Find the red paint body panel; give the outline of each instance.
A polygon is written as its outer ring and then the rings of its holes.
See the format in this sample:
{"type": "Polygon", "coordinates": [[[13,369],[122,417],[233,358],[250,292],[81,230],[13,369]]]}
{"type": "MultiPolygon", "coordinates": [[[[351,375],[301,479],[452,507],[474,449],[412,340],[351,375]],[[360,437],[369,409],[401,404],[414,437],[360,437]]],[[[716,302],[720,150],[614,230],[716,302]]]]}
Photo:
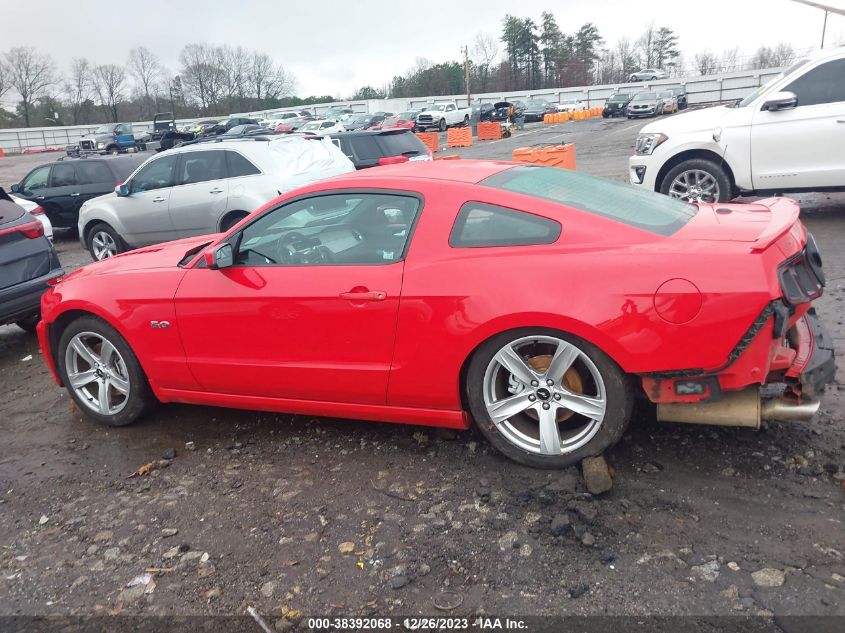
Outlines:
{"type": "Polygon", "coordinates": [[[720,213],[704,204],[695,218],[673,236],[665,237],[541,199],[475,184],[513,164],[469,160],[407,163],[356,172],[301,188],[263,206],[231,231],[289,199],[328,190],[383,189],[417,193],[425,201],[404,262],[374,266],[241,267],[213,270],[201,266],[201,251],[183,269],[176,265],[190,249],[227,236],[208,236],[151,247],[91,265],[71,275],[44,295],[40,343],[50,365],[48,328],[67,310],[86,310],[114,324],[135,350],[158,396],[164,400],[463,428],[466,424],[461,401],[460,371],[480,343],[501,332],[519,327],[546,327],[570,332],[600,347],[628,373],[639,374],[696,368],[717,372],[721,388],[728,391],[764,381],[781,353],[769,320],[738,360],[725,368],[729,355],[766,305],[781,296],[776,267],[803,247],[806,237],[794,202],[778,198],[753,205],[717,205],[732,212],[720,213]],[[452,248],[448,238],[459,209],[467,200],[493,204],[553,218],[563,226],[559,240],[551,245],[483,248],[452,248]],[[339,296],[352,290],[385,292],[384,301],[356,302],[339,296]],[[151,320],[172,322],[169,329],[151,329],[151,320]]]}

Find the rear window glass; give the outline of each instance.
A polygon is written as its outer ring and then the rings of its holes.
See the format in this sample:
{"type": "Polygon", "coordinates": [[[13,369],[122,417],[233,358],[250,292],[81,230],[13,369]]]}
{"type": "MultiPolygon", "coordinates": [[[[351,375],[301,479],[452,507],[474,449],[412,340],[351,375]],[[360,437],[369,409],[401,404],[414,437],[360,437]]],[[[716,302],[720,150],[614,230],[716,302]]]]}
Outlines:
{"type": "Polygon", "coordinates": [[[4,199],[0,199],[0,225],[2,225],[19,219],[26,211],[19,205],[4,199]]]}
{"type": "Polygon", "coordinates": [[[402,133],[400,134],[386,134],[375,137],[385,156],[397,156],[401,155],[414,156],[427,153],[427,148],[413,133],[402,133]]]}
{"type": "Polygon", "coordinates": [[[81,184],[86,184],[105,183],[114,184],[115,179],[108,167],[102,161],[81,161],[76,164],[78,178],[81,184]]]}
{"type": "Polygon", "coordinates": [[[630,185],[559,168],[545,167],[519,166],[500,172],[481,181],[482,185],[528,195],[558,203],[576,209],[613,220],[653,233],[666,236],[673,234],[685,225],[697,212],[697,208],[693,205],[630,185]]]}

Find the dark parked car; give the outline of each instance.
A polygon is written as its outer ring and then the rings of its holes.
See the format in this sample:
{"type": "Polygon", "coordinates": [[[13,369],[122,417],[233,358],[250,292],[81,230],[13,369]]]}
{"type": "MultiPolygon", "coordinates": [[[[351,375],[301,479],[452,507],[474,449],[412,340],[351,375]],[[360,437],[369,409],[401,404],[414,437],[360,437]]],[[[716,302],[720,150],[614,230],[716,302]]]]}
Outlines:
{"type": "Polygon", "coordinates": [[[676,96],[678,103],[678,109],[681,110],[688,108],[688,101],[686,88],[683,86],[681,86],[670,88],[670,89],[674,96],[676,96]]]}
{"type": "Polygon", "coordinates": [[[12,185],[11,190],[17,196],[34,202],[42,207],[54,227],[76,228],[80,208],[85,201],[112,192],[117,184],[123,183],[126,179],[147,157],[133,154],[129,156],[65,158],[37,167],[31,171],[18,183],[12,185]]]}
{"type": "Polygon", "coordinates": [[[238,117],[234,117],[222,121],[216,125],[207,129],[203,134],[205,136],[221,135],[227,132],[233,128],[240,125],[258,125],[258,121],[252,118],[238,117]]]}
{"type": "Polygon", "coordinates": [[[222,139],[238,138],[247,136],[251,136],[265,134],[271,134],[274,132],[256,124],[244,124],[242,125],[235,126],[219,136],[222,139]]]}
{"type": "Polygon", "coordinates": [[[410,129],[386,129],[388,130],[344,132],[329,135],[354,164],[357,170],[407,160],[431,160],[431,153],[428,149],[410,129]]]}
{"type": "Polygon", "coordinates": [[[347,131],[365,130],[375,125],[381,124],[384,120],[385,116],[377,113],[375,114],[357,114],[342,123],[347,131]]]}
{"type": "Polygon", "coordinates": [[[0,325],[16,323],[26,331],[33,332],[40,317],[40,297],[48,289],[48,281],[64,274],[51,241],[45,237],[43,224],[17,204],[0,187],[0,325]]]}
{"type": "Polygon", "coordinates": [[[603,118],[622,116],[626,116],[626,107],[631,100],[631,94],[618,93],[613,95],[608,99],[602,112],[603,118]]]}
{"type": "Polygon", "coordinates": [[[494,105],[491,103],[472,103],[473,116],[477,116],[477,120],[481,122],[489,122],[493,120],[492,118],[494,110],[494,105]]]}
{"type": "Polygon", "coordinates": [[[543,121],[545,115],[553,113],[557,111],[555,106],[544,100],[534,99],[536,100],[530,100],[525,103],[524,112],[525,121],[543,121]]]}
{"type": "Polygon", "coordinates": [[[491,115],[491,121],[508,121],[513,122],[517,118],[524,116],[525,105],[520,101],[503,101],[494,103],[494,109],[491,115]]]}

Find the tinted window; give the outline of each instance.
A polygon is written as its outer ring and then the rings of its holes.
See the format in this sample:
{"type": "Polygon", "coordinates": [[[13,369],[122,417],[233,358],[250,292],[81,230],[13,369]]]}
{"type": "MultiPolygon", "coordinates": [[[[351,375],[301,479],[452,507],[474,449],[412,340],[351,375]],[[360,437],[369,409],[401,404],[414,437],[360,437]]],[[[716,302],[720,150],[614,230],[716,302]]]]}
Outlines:
{"type": "Polygon", "coordinates": [[[449,242],[452,247],[474,247],[517,246],[547,244],[556,241],[562,229],[558,222],[531,214],[502,207],[475,202],[468,202],[462,206],[450,236],[449,242]]]}
{"type": "Polygon", "coordinates": [[[404,155],[409,157],[424,154],[428,151],[426,146],[412,133],[407,132],[398,134],[388,134],[377,136],[377,141],[385,156],[393,156],[404,155]]]}
{"type": "Polygon", "coordinates": [[[22,183],[21,189],[25,192],[34,191],[47,188],[47,186],[50,169],[49,164],[36,169],[28,175],[22,183]]]}
{"type": "Polygon", "coordinates": [[[607,218],[660,235],[671,235],[685,225],[697,212],[697,207],[672,198],[630,185],[559,168],[520,166],[500,172],[483,180],[480,184],[545,199],[576,209],[607,218]]]}
{"type": "Polygon", "coordinates": [[[173,186],[173,175],[174,167],[177,157],[176,153],[171,155],[156,159],[144,166],[132,180],[131,185],[131,193],[147,191],[173,186]]]}
{"type": "Polygon", "coordinates": [[[244,229],[238,247],[237,263],[245,266],[362,265],[375,265],[395,262],[403,258],[412,228],[419,211],[419,200],[413,197],[389,194],[352,193],[320,196],[291,202],[266,214],[244,229]]]}
{"type": "Polygon", "coordinates": [[[845,59],[838,59],[821,65],[809,71],[784,88],[784,91],[793,92],[798,96],[798,107],[845,101],[845,59]]]}
{"type": "Polygon", "coordinates": [[[53,166],[51,177],[51,187],[57,187],[77,185],[76,172],[73,165],[65,163],[58,163],[53,166]]]}
{"type": "Polygon", "coordinates": [[[233,151],[227,151],[225,152],[228,163],[228,170],[229,178],[259,174],[260,173],[259,169],[248,160],[238,153],[233,151]]]}
{"type": "Polygon", "coordinates": [[[94,184],[96,183],[115,184],[115,178],[112,173],[104,163],[100,161],[95,161],[85,160],[76,164],[77,173],[77,177],[80,184],[94,184]]]}
{"type": "Polygon", "coordinates": [[[225,155],[222,150],[190,152],[183,153],[178,175],[176,179],[176,184],[189,184],[226,178],[226,168],[225,155]]]}

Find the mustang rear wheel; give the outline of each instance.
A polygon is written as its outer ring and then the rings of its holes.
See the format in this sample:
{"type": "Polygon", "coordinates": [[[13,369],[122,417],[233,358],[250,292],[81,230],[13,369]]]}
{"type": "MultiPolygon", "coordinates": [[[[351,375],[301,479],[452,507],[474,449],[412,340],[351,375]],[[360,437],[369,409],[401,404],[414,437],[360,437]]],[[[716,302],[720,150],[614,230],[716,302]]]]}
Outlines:
{"type": "Polygon", "coordinates": [[[485,343],[473,357],[467,376],[467,395],[471,412],[481,431],[494,447],[511,459],[530,466],[545,468],[563,468],[580,462],[584,457],[598,455],[617,442],[626,428],[633,402],[630,385],[617,365],[599,349],[585,341],[557,331],[542,329],[523,329],[501,334],[485,343]]]}
{"type": "Polygon", "coordinates": [[[137,420],[154,400],[146,378],[136,356],[123,338],[113,327],[96,317],[81,317],[70,324],[63,332],[59,342],[56,357],[60,375],[71,396],[84,414],[102,423],[112,426],[124,426],[137,420]]]}

